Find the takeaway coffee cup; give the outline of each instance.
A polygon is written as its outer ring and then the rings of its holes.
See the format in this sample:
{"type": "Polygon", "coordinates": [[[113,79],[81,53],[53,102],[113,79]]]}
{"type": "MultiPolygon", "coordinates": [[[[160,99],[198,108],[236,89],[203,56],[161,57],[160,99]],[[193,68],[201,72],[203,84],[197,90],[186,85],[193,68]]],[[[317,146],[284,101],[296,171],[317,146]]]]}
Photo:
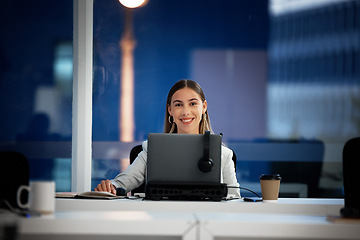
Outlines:
{"type": "Polygon", "coordinates": [[[51,181],[34,181],[30,182],[30,186],[22,185],[19,188],[17,192],[17,201],[18,205],[22,208],[27,208],[31,211],[37,212],[41,214],[53,214],[55,207],[55,182],[51,181]],[[29,201],[25,204],[21,203],[20,198],[21,194],[23,190],[29,191],[29,201]]]}
{"type": "Polygon", "coordinates": [[[260,180],[262,196],[264,202],[276,202],[278,199],[280,184],[280,182],[281,178],[279,174],[267,175],[269,174],[263,174],[260,176],[260,180]]]}

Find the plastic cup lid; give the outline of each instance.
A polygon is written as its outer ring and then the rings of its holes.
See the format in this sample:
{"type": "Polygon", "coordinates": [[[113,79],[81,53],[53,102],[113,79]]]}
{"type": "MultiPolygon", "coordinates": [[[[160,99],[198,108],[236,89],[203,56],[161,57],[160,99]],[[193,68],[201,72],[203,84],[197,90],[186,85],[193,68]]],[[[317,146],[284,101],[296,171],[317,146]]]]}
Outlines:
{"type": "Polygon", "coordinates": [[[273,175],[269,174],[263,174],[258,178],[261,180],[281,180],[280,174],[271,174],[273,175]]]}

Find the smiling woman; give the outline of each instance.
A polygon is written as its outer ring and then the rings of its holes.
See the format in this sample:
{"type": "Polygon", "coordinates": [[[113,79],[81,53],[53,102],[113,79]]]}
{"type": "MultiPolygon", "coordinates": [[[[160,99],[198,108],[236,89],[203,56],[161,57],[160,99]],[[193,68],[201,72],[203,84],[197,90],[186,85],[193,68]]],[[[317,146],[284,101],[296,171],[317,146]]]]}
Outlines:
{"type": "MultiPolygon", "coordinates": [[[[168,95],[166,104],[165,133],[194,134],[204,134],[206,130],[212,132],[207,109],[207,102],[204,94],[199,84],[191,80],[180,80],[171,87],[168,95]]],[[[95,191],[106,191],[116,194],[117,189],[121,189],[125,192],[131,191],[144,183],[146,175],[147,155],[147,151],[148,145],[146,140],[142,145],[142,150],[132,164],[123,172],[119,174],[112,180],[103,180],[95,189],[95,191]]],[[[240,197],[239,185],[236,176],[233,161],[233,151],[223,145],[221,147],[221,183],[225,183],[229,188],[227,198],[236,198],[240,197]]]]}

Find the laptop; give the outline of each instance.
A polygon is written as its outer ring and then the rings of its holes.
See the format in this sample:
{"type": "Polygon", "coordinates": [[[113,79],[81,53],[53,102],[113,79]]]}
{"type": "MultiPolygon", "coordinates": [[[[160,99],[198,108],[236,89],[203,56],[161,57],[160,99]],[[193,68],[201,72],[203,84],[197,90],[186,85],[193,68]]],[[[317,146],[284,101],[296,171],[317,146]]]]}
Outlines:
{"type": "Polygon", "coordinates": [[[225,185],[220,183],[221,179],[221,152],[222,136],[213,134],[179,134],[157,133],[149,133],[148,138],[147,169],[146,184],[146,198],[154,200],[167,199],[194,199],[198,200],[207,199],[216,201],[221,200],[227,189],[225,185]],[[204,148],[208,143],[208,154],[213,163],[210,171],[203,172],[198,165],[199,161],[208,161],[203,159],[205,153],[204,148]]]}

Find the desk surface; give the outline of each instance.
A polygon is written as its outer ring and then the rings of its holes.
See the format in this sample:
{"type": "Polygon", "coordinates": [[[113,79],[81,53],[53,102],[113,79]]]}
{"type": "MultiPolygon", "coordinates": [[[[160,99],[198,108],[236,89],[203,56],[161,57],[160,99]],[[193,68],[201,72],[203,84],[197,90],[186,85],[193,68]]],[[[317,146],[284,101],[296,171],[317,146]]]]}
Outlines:
{"type": "Polygon", "coordinates": [[[219,202],[203,201],[156,201],[137,199],[130,200],[126,199],[101,200],[89,199],[66,199],[56,198],[56,211],[119,211],[123,210],[130,211],[134,211],[183,212],[215,212],[232,213],[236,212],[241,213],[263,213],[288,214],[329,215],[340,215],[340,210],[344,205],[344,199],[331,199],[289,198],[280,198],[277,203],[253,202],[245,202],[240,199],[219,202]]]}
{"type": "Polygon", "coordinates": [[[181,239],[185,240],[200,239],[210,240],[215,239],[311,239],[360,239],[360,221],[354,222],[334,222],[327,220],[327,215],[338,215],[344,201],[340,199],[281,199],[276,203],[255,203],[238,200],[216,202],[160,201],[148,201],[123,199],[107,200],[77,199],[56,199],[56,211],[54,215],[31,218],[17,218],[20,240],[45,239],[85,239],[89,240],[96,239],[110,240],[122,238],[131,240],[138,239],[181,239]]]}
{"type": "Polygon", "coordinates": [[[277,214],[248,214],[230,213],[226,214],[220,213],[196,213],[197,218],[201,224],[200,235],[204,239],[216,239],[220,238],[229,239],[310,239],[360,239],[360,223],[348,224],[342,224],[331,222],[324,216],[307,215],[277,214]]]}
{"type": "Polygon", "coordinates": [[[201,240],[224,239],[298,239],[343,239],[360,239],[360,223],[335,223],[327,220],[326,216],[283,214],[231,213],[213,212],[184,213],[176,212],[112,211],[73,211],[71,212],[57,212],[52,216],[35,217],[30,219],[24,218],[18,219],[18,225],[20,240],[44,239],[48,240],[67,239],[91,240],[100,239],[104,240],[123,239],[133,240],[138,239],[154,240],[163,239],[201,240]]]}
{"type": "Polygon", "coordinates": [[[122,235],[121,239],[134,239],[134,235],[138,239],[155,239],[170,238],[174,237],[186,239],[194,239],[197,221],[193,214],[189,213],[179,213],[152,212],[136,211],[79,211],[75,212],[57,212],[53,215],[49,216],[36,217],[29,219],[23,218],[19,219],[18,224],[21,239],[95,239],[118,239],[122,235]]]}
{"type": "Polygon", "coordinates": [[[9,212],[0,214],[0,239],[14,239],[13,230],[16,230],[17,240],[58,240],[62,239],[95,240],[111,240],[120,239],[124,240],[147,239],[145,240],[178,239],[191,240],[196,239],[196,235],[198,231],[199,223],[193,213],[137,211],[72,211],[70,212],[56,212],[52,215],[48,215],[28,217],[20,217],[9,212]]]}

